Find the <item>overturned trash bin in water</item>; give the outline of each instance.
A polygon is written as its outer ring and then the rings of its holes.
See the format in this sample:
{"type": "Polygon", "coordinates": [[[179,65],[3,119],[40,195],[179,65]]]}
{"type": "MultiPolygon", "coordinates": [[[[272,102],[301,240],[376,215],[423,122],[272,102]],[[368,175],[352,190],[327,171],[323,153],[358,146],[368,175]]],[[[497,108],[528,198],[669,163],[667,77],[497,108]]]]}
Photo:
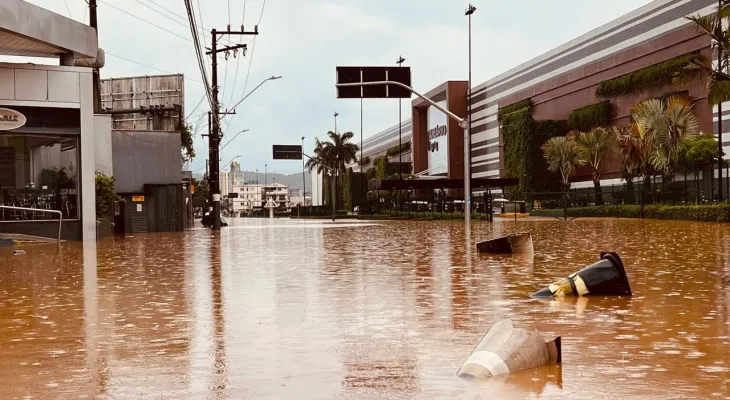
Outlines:
{"type": "Polygon", "coordinates": [[[561,363],[561,341],[559,337],[547,342],[543,338],[535,329],[515,328],[510,320],[501,320],[490,329],[460,369],[456,375],[462,378],[482,378],[506,374],[520,370],[537,367],[549,363],[561,363]]]}
{"type": "Polygon", "coordinates": [[[531,234],[530,232],[522,232],[477,243],[477,251],[480,253],[502,254],[519,253],[533,253],[533,244],[531,234]]]}
{"type": "Polygon", "coordinates": [[[624,266],[618,254],[614,252],[602,252],[599,261],[557,282],[553,283],[541,290],[533,294],[531,297],[572,296],[579,296],[598,295],[609,296],[613,295],[620,296],[630,296],[632,295],[629,283],[624,266]]]}

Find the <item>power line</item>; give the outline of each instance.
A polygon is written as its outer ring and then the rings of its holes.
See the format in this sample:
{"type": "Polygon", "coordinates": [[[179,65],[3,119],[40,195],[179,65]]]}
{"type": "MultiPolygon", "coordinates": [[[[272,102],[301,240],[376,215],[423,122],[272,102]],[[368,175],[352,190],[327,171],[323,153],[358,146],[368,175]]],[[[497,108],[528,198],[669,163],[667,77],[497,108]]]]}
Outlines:
{"type": "Polygon", "coordinates": [[[202,103],[206,96],[205,94],[204,94],[199,101],[196,106],[188,115],[185,119],[187,119],[195,113],[202,103]]]}
{"type": "MultiPolygon", "coordinates": [[[[122,60],[142,66],[162,72],[170,74],[177,74],[177,73],[162,69],[152,66],[136,61],[105,51],[105,54],[122,60]]],[[[184,78],[191,81],[199,84],[203,84],[203,82],[184,76],[184,78]]]]}
{"type": "Polygon", "coordinates": [[[188,21],[188,18],[179,14],[174,11],[159,4],[152,0],[148,0],[150,3],[154,4],[160,8],[168,12],[173,15],[174,15],[186,22],[188,21]]]}
{"type": "Polygon", "coordinates": [[[261,22],[263,17],[266,4],[266,0],[263,1],[263,2],[261,11],[259,20],[258,21],[257,25],[260,25],[261,22]]]}
{"type": "Polygon", "coordinates": [[[124,10],[103,0],[98,0],[98,1],[111,7],[117,10],[134,18],[156,27],[159,29],[178,37],[184,40],[191,42],[191,40],[174,32],[160,26],[135,15],[124,10]]]}
{"type": "Polygon", "coordinates": [[[184,23],[179,20],[172,17],[167,13],[162,12],[152,7],[146,3],[140,0],[134,0],[138,3],[153,11],[158,14],[159,14],[168,19],[188,29],[188,24],[184,23]]]}
{"type": "Polygon", "coordinates": [[[64,0],[65,6],[69,15],[69,18],[73,19],[67,0],[64,0]]]}

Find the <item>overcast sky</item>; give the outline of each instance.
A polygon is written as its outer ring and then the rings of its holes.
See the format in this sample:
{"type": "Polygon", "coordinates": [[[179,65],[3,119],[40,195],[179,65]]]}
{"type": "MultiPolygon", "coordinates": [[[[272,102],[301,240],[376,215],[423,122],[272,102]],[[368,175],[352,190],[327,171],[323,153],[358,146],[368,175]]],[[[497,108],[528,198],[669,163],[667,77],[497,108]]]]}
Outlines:
{"type": "MultiPolygon", "coordinates": [[[[245,58],[222,60],[219,69],[223,105],[232,105],[269,76],[280,75],[284,78],[266,83],[237,108],[237,115],[226,117],[231,123],[225,133],[229,137],[243,129],[251,129],[236,138],[222,153],[223,163],[240,154],[239,162],[247,170],[262,169],[266,163],[270,171],[289,173],[301,170],[301,163],[271,160],[271,144],[298,144],[305,135],[305,151],[311,150],[314,137],[325,138],[327,131],[334,128],[333,112],[339,112],[338,131],[351,130],[360,141],[360,100],[337,100],[335,86],[335,66],[340,65],[391,65],[401,54],[411,68],[415,90],[427,91],[447,80],[466,80],[468,75],[468,26],[464,11],[468,3],[464,1],[442,0],[229,0],[219,0],[199,0],[204,29],[224,29],[228,23],[237,29],[244,20],[248,31],[261,19],[258,36],[245,58]]],[[[609,7],[606,2],[578,0],[524,0],[520,1],[472,0],[477,9],[473,17],[473,81],[476,85],[649,2],[645,0],[612,0],[609,7]]],[[[107,53],[107,64],[102,70],[102,78],[182,72],[186,77],[186,114],[191,112],[204,94],[186,20],[183,0],[98,0],[100,45],[107,53]],[[158,8],[157,3],[179,15],[158,8]],[[118,56],[146,65],[137,65],[118,56]],[[161,11],[157,14],[144,4],[161,11]],[[151,25],[134,16],[158,25],[151,25]]],[[[364,105],[364,138],[370,136],[398,122],[398,100],[365,100],[364,105]]],[[[88,23],[85,0],[27,0],[52,11],[88,23]]],[[[204,169],[207,150],[206,142],[198,135],[195,142],[197,156],[192,170],[204,169]]],[[[408,102],[403,102],[404,119],[408,118],[408,102]]],[[[208,112],[204,103],[195,114],[208,112]]]]}

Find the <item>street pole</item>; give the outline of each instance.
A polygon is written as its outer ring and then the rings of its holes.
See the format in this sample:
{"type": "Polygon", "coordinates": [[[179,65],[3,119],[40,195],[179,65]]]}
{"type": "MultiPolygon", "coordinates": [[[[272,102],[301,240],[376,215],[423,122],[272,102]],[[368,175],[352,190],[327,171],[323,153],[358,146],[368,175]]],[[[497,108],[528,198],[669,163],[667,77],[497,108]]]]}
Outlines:
{"type": "MultiPolygon", "coordinates": [[[[306,188],[305,167],[305,163],[303,158],[302,160],[302,167],[303,191],[302,189],[303,204],[306,208],[306,188]]],[[[303,135],[301,139],[302,141],[302,149],[304,146],[304,141],[305,137],[303,135]]]]}
{"type": "MultiPolygon", "coordinates": [[[[93,80],[92,85],[93,95],[93,105],[94,113],[97,114],[101,113],[101,104],[100,81],[100,69],[95,67],[93,70],[92,76],[93,80]]],[[[90,19],[90,26],[95,29],[95,33],[98,42],[98,29],[97,6],[97,0],[88,0],[89,11],[90,19]]]]}
{"type": "MultiPolygon", "coordinates": [[[[718,105],[718,191],[717,189],[718,197],[718,202],[722,202],[723,198],[722,183],[723,172],[722,174],[723,159],[722,155],[723,151],[723,144],[722,144],[723,128],[722,100],[718,105]]],[[[718,71],[725,73],[725,60],[722,46],[717,45],[718,53],[718,71]]],[[[718,0],[718,12],[720,11],[723,5],[724,0],[718,0]]],[[[720,24],[724,26],[721,18],[720,24]]]]}
{"type": "Polygon", "coordinates": [[[465,206],[465,223],[469,232],[471,227],[471,138],[470,134],[472,118],[471,119],[472,109],[471,93],[472,81],[472,14],[476,11],[476,7],[470,4],[465,13],[468,17],[469,29],[468,38],[468,83],[467,98],[468,104],[467,127],[464,131],[464,163],[465,167],[464,176],[465,206]]]}
{"type": "MultiPolygon", "coordinates": [[[[212,110],[209,141],[210,171],[210,188],[213,202],[212,217],[212,230],[219,230],[221,227],[221,221],[220,217],[221,205],[220,180],[220,148],[219,150],[221,136],[220,121],[220,115],[221,113],[218,96],[219,94],[217,66],[218,67],[217,57],[219,53],[224,53],[228,54],[233,51],[234,58],[240,48],[244,55],[247,48],[247,44],[239,44],[227,46],[219,49],[217,45],[219,36],[230,35],[258,35],[258,27],[252,32],[245,32],[241,26],[241,31],[231,31],[229,25],[226,30],[220,32],[215,29],[211,29],[211,48],[206,54],[211,56],[212,62],[211,82],[212,98],[212,110]]],[[[235,114],[235,111],[226,110],[221,114],[235,114]]]]}
{"type": "MultiPolygon", "coordinates": [[[[402,116],[402,100],[403,99],[399,98],[399,179],[401,180],[403,179],[402,174],[402,116]]],[[[402,67],[402,63],[406,60],[400,55],[396,63],[397,63],[399,67],[402,67]]]]}
{"type": "Polygon", "coordinates": [[[358,214],[362,212],[362,208],[364,203],[364,198],[363,187],[366,181],[366,177],[363,170],[363,138],[364,134],[363,125],[363,100],[364,99],[360,98],[360,126],[361,130],[360,151],[360,200],[358,203],[358,214]]]}

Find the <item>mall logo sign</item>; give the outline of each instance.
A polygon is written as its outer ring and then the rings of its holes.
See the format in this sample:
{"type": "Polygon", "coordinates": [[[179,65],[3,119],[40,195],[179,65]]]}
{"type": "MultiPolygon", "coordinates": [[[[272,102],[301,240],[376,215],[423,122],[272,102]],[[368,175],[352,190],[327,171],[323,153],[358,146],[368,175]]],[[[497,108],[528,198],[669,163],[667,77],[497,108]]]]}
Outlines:
{"type": "Polygon", "coordinates": [[[27,120],[25,116],[19,112],[11,109],[0,108],[0,131],[7,130],[12,130],[21,127],[25,125],[27,120]]]}
{"type": "Polygon", "coordinates": [[[433,140],[442,136],[446,136],[447,132],[447,125],[437,125],[436,127],[426,132],[429,140],[429,151],[433,152],[438,151],[438,143],[433,140]]]}

